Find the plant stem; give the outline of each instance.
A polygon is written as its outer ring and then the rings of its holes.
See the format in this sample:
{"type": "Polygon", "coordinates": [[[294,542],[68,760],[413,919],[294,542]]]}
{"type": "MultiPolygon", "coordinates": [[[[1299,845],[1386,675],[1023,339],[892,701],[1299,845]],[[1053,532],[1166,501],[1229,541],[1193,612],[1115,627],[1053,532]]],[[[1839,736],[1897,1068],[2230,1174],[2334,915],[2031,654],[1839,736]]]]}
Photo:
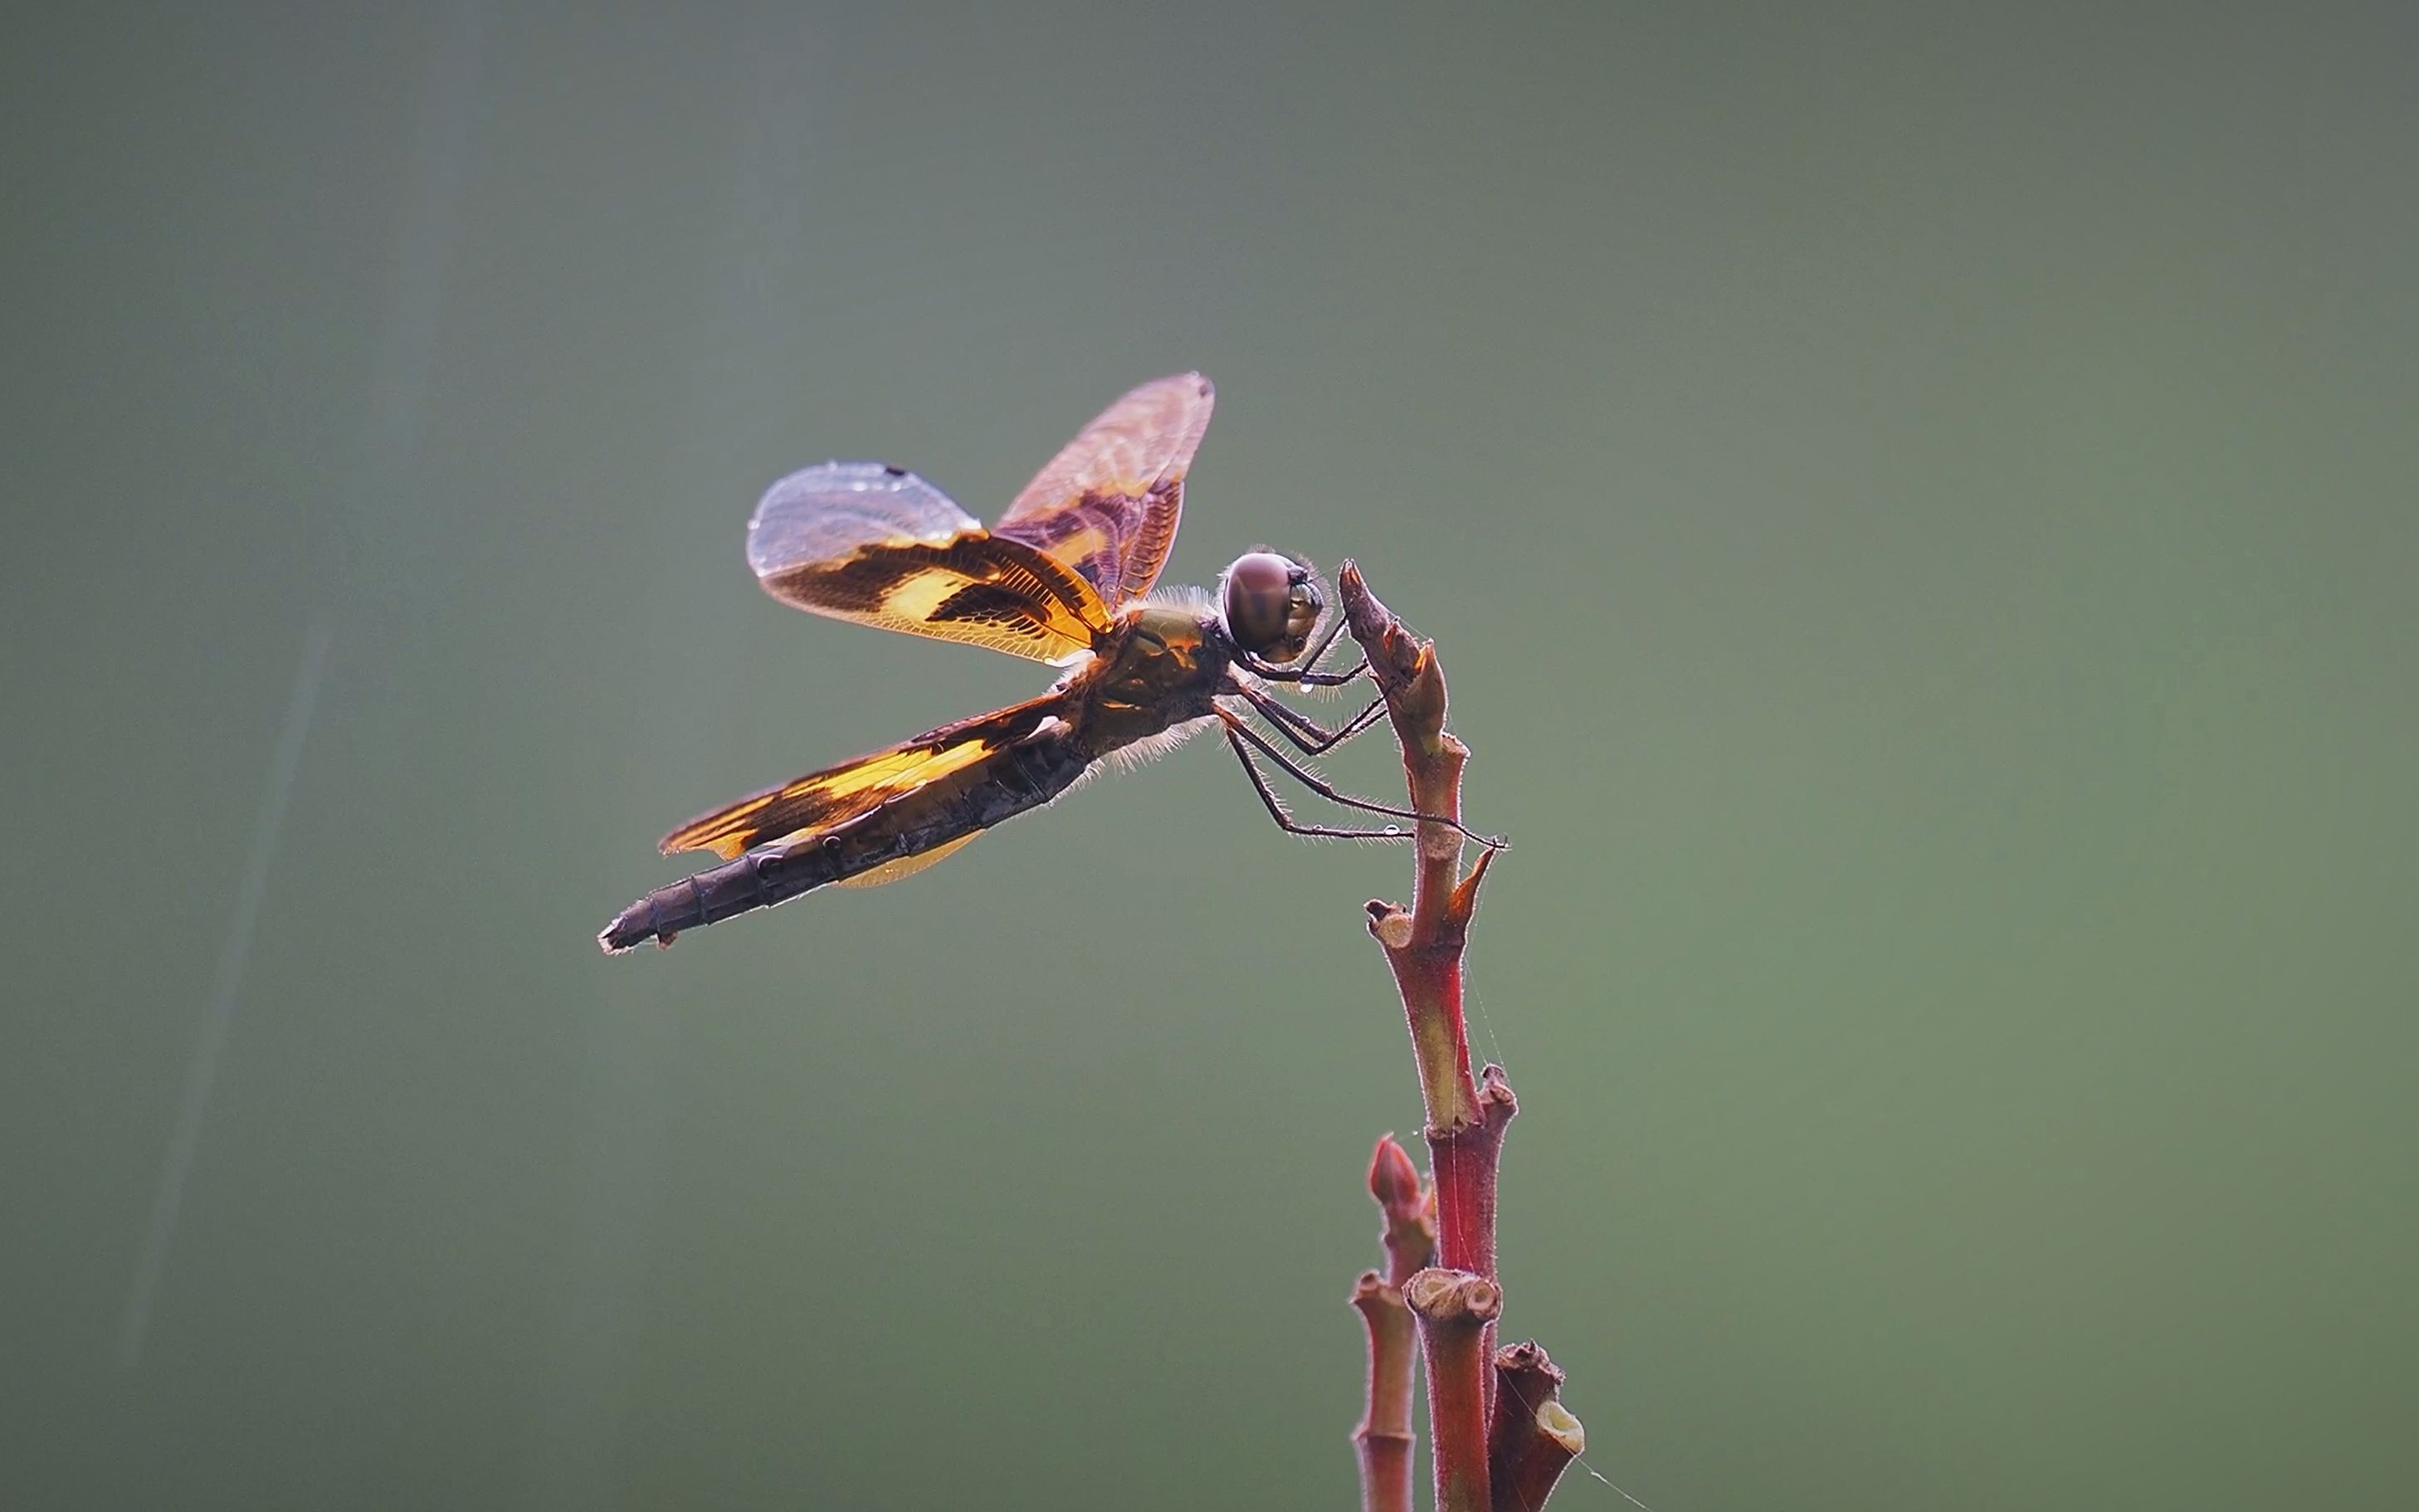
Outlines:
{"type": "Polygon", "coordinates": [[[1427,1371],[1433,1431],[1437,1512],[1490,1512],[1486,1402],[1492,1375],[1485,1337],[1501,1307],[1501,1293],[1493,1282],[1470,1273],[1432,1267],[1416,1273],[1403,1289],[1404,1298],[1417,1322],[1427,1371]]]}
{"type": "Polygon", "coordinates": [[[1374,901],[1368,906],[1368,926],[1384,951],[1405,1006],[1430,1129],[1451,1130],[1481,1121],[1477,1090],[1471,1074],[1462,1003],[1461,955],[1491,847],[1466,878],[1460,874],[1459,783],[1469,749],[1442,729],[1446,706],[1445,683],[1431,642],[1417,641],[1370,592],[1355,565],[1347,561],[1338,571],[1338,588],[1348,627],[1368,661],[1373,681],[1383,697],[1401,748],[1412,808],[1435,818],[1417,822],[1414,840],[1418,858],[1410,909],[1374,901]]]}
{"type": "Polygon", "coordinates": [[[1444,679],[1431,642],[1416,640],[1368,588],[1355,564],[1347,561],[1338,570],[1339,594],[1348,628],[1366,657],[1396,733],[1414,810],[1437,817],[1418,823],[1413,903],[1409,912],[1376,900],[1367,905],[1368,926],[1384,951],[1404,1006],[1428,1116],[1425,1133],[1436,1179],[1441,1264],[1495,1279],[1496,1179],[1503,1130],[1518,1106],[1500,1069],[1490,1067],[1483,1086],[1471,1080],[1462,995],[1462,959],[1478,896],[1496,848],[1484,848],[1468,874],[1460,873],[1461,832],[1459,790],[1469,748],[1442,728],[1448,702],[1444,679]]]}
{"type": "Polygon", "coordinates": [[[1499,1066],[1487,1066],[1474,1100],[1478,1117],[1468,1124],[1441,1129],[1432,1126],[1425,1132],[1437,1183],[1441,1264],[1496,1279],[1497,1178],[1504,1129],[1518,1110],[1518,1103],[1499,1066]]]}
{"type": "Polygon", "coordinates": [[[1364,1415],[1354,1434],[1361,1470],[1364,1512],[1410,1512],[1412,1502],[1412,1453],[1411,1403],[1415,1359],[1412,1318],[1398,1288],[1386,1283],[1376,1271],[1361,1274],[1351,1300],[1364,1318],[1367,1331],[1369,1376],[1364,1415]]]}
{"type": "Polygon", "coordinates": [[[1584,1430],[1579,1420],[1561,1405],[1558,1393],[1565,1376],[1539,1345],[1532,1341],[1502,1348],[1494,1356],[1496,1384],[1489,1427],[1489,1465],[1493,1512],[1539,1512],[1571,1458],[1584,1452],[1584,1430]]]}
{"type": "Polygon", "coordinates": [[[1423,1132],[1432,1159],[1431,1215],[1439,1266],[1408,1276],[1394,1240],[1395,1213],[1414,1186],[1409,1162],[1390,1138],[1379,1142],[1371,1185],[1388,1212],[1393,1287],[1367,1273],[1354,1300],[1371,1321],[1371,1408],[1362,1428],[1364,1507],[1377,1507],[1369,1427],[1379,1420],[1381,1310],[1394,1293],[1416,1319],[1428,1376],[1438,1512],[1535,1512],[1582,1440],[1579,1424],[1555,1398],[1561,1374],[1533,1344],[1511,1350],[1513,1375],[1499,1370],[1492,1340],[1502,1297],[1496,1277],[1497,1182],[1503,1134],[1518,1105],[1502,1068],[1490,1065],[1472,1080],[1463,1007],[1462,959],[1481,885],[1501,841],[1487,841],[1467,874],[1461,872],[1460,781],[1470,749],[1443,729],[1447,691],[1432,642],[1417,640],[1369,590],[1354,563],[1346,562],[1336,575],[1346,625],[1364,656],[1398,739],[1416,822],[1414,890],[1410,909],[1378,900],[1366,904],[1366,924],[1387,959],[1403,1005],[1427,1116],[1423,1132]],[[1549,1390],[1525,1374],[1532,1357],[1552,1379],[1549,1390]],[[1501,1435],[1498,1465],[1490,1472],[1490,1438],[1501,1435]]]}
{"type": "Polygon", "coordinates": [[[1432,1189],[1424,1188],[1417,1168],[1391,1134],[1376,1142],[1366,1183],[1384,1218],[1380,1238],[1388,1261],[1388,1273],[1364,1272],[1350,1300],[1363,1316],[1367,1333],[1369,1375],[1363,1419],[1354,1432],[1362,1476],[1364,1512],[1410,1512],[1412,1502],[1412,1396],[1417,1355],[1412,1319],[1399,1288],[1432,1259],[1436,1239],[1432,1189]]]}

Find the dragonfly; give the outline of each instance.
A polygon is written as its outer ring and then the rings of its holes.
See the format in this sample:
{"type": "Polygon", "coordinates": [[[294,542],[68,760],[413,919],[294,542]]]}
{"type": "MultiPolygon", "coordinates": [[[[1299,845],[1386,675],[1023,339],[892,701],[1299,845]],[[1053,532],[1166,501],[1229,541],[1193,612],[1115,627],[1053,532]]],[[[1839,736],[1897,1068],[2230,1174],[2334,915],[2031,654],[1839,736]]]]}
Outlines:
{"type": "Polygon", "coordinates": [[[710,851],[722,862],[650,893],[618,914],[598,937],[613,955],[832,886],[878,887],[934,865],[1002,821],[1052,802],[1109,759],[1147,760],[1198,731],[1218,728],[1274,822],[1293,835],[1384,841],[1408,839],[1403,824],[1434,818],[1481,844],[1501,844],[1451,820],[1353,795],[1335,788],[1257,727],[1255,713],[1302,758],[1323,754],[1365,730],[1385,711],[1381,697],[1330,729],[1271,695],[1271,687],[1337,688],[1367,673],[1365,659],[1342,671],[1322,669],[1343,620],[1327,614],[1319,579],[1307,562],[1262,548],[1244,553],[1222,574],[1216,593],[1153,591],[1176,538],[1188,471],[1210,420],[1215,390],[1199,373],[1180,374],[1133,388],[1084,428],[987,529],[917,473],[882,463],[833,461],[788,474],[764,492],[747,529],[747,560],[772,596],[814,613],[911,634],[984,646],[1062,669],[1047,693],[756,793],[680,825],[659,842],[662,852],[710,851]],[[1287,812],[1260,764],[1263,759],[1335,804],[1396,821],[1379,827],[1303,824],[1287,812]]]}

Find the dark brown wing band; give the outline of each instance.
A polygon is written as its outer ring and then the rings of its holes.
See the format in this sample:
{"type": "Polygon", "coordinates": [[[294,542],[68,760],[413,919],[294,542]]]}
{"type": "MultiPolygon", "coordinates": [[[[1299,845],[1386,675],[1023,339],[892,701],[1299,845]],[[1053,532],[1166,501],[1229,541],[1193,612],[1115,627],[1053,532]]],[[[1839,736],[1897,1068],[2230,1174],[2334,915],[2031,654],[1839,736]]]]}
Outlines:
{"type": "Polygon", "coordinates": [[[665,853],[705,848],[729,860],[754,847],[801,833],[824,831],[856,819],[927,783],[965,769],[1036,733],[1047,719],[1063,715],[1064,695],[1055,694],[948,726],[903,743],[763,791],[691,821],[665,837],[659,846],[665,853]]]}
{"type": "Polygon", "coordinates": [[[943,543],[914,541],[868,544],[840,560],[806,563],[763,577],[763,587],[778,598],[816,612],[904,632],[978,644],[1039,660],[1057,662],[1092,647],[1110,627],[1108,615],[1093,587],[1065,565],[1028,545],[986,534],[978,530],[943,543]]]}

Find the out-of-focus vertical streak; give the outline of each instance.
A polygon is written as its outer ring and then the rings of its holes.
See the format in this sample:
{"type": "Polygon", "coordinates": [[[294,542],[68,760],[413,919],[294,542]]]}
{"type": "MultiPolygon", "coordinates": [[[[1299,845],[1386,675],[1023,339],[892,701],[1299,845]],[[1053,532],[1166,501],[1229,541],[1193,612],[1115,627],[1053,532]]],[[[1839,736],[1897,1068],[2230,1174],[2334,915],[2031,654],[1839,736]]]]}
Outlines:
{"type": "MultiPolygon", "coordinates": [[[[657,973],[615,972],[589,1040],[591,1116],[576,1244],[552,1321],[543,1400],[520,1503],[535,1508],[604,1508],[624,1499],[617,1446],[627,1416],[645,1286],[654,1265],[653,1233],[660,1208],[671,1097],[664,1070],[676,1045],[679,1020],[664,1012],[662,979],[657,973]]],[[[807,41],[794,22],[764,23],[731,40],[752,54],[755,73],[735,119],[730,184],[700,270],[689,388],[696,401],[684,419],[675,471],[710,473],[732,433],[784,412],[783,401],[765,393],[761,374],[785,365],[793,325],[811,118],[807,41]]],[[[675,644],[681,628],[661,613],[629,626],[638,644],[675,644]]],[[[632,746],[633,759],[652,764],[677,759],[681,748],[632,746]]]]}
{"type": "Polygon", "coordinates": [[[472,135],[478,112],[487,0],[453,0],[441,18],[417,126],[410,195],[398,231],[391,296],[381,326],[370,381],[366,486],[351,501],[355,526],[402,501],[393,496],[407,488],[425,426],[427,401],[437,348],[445,269],[459,229],[472,135]]]}
{"type": "Polygon", "coordinates": [[[380,324],[367,401],[362,466],[340,516],[337,569],[321,573],[325,601],[313,622],[236,905],[121,1324],[118,1349],[126,1365],[139,1364],[220,1058],[230,1029],[277,842],[337,624],[332,603],[375,604],[378,584],[397,582],[390,549],[411,511],[401,509],[424,426],[447,250],[456,235],[475,108],[487,0],[454,0],[442,17],[416,135],[413,191],[398,238],[393,294],[380,324]]]}
{"type": "Polygon", "coordinates": [[[460,235],[475,134],[483,114],[483,74],[491,0],[451,0],[435,18],[389,269],[391,280],[377,327],[360,440],[361,456],[322,580],[352,614],[408,625],[422,614],[438,574],[462,570],[446,557],[455,537],[452,521],[420,496],[420,463],[442,325],[446,273],[460,235]]]}
{"type": "Polygon", "coordinates": [[[212,990],[162,1167],[147,1229],[121,1323],[120,1356],[128,1366],[138,1365],[219,1060],[233,1018],[271,865],[328,657],[332,630],[324,621],[311,627],[270,766],[269,779],[217,966],[212,990]]]}

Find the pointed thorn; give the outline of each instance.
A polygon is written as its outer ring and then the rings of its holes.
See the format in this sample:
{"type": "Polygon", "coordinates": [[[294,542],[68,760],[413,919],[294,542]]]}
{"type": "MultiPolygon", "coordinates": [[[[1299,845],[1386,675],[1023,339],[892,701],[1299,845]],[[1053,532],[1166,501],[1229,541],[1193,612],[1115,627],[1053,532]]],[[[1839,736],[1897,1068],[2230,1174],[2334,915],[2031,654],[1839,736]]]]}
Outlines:
{"type": "Polygon", "coordinates": [[[1451,896],[1450,912],[1455,920],[1466,923],[1473,915],[1479,889],[1493,856],[1502,846],[1498,843],[1488,843],[1484,845],[1469,873],[1456,884],[1451,896]]]}

